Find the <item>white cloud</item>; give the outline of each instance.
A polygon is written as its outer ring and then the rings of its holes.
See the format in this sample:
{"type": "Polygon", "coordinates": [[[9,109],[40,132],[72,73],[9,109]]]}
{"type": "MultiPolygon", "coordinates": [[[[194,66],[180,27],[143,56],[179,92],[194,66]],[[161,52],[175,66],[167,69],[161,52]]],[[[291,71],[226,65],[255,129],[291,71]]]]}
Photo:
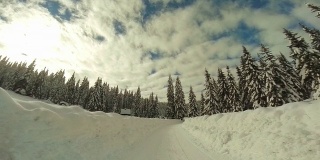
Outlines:
{"type": "MultiPolygon", "coordinates": [[[[6,1],[0,5],[0,15],[6,17],[8,21],[0,21],[0,53],[8,56],[13,60],[30,62],[36,57],[38,70],[47,67],[53,72],[65,68],[67,77],[75,71],[79,79],[88,76],[92,84],[100,76],[112,86],[118,85],[122,89],[127,88],[135,91],[137,87],[141,87],[142,93],[146,98],[151,91],[157,93],[161,101],[166,101],[166,89],[167,79],[169,74],[179,73],[187,97],[190,85],[194,87],[198,100],[204,83],[204,71],[206,67],[214,77],[218,67],[223,68],[227,65],[233,66],[239,63],[239,57],[242,53],[242,44],[236,39],[235,35],[227,35],[212,42],[213,37],[223,33],[233,33],[240,22],[244,22],[250,27],[254,27],[260,30],[257,36],[262,43],[269,45],[274,53],[287,52],[286,46],[287,42],[282,34],[282,28],[294,23],[299,19],[304,19],[309,23],[313,24],[317,23],[306,7],[300,4],[299,0],[293,1],[296,5],[291,15],[277,14],[267,9],[255,10],[247,8],[239,8],[236,4],[228,3],[222,6],[212,6],[211,2],[206,0],[195,1],[192,5],[182,8],[159,13],[151,17],[144,26],[140,23],[142,19],[141,11],[146,8],[141,0],[133,1],[118,0],[114,1],[94,0],[84,0],[77,2],[69,0],[57,0],[63,6],[60,10],[69,9],[73,15],[70,21],[59,21],[50,15],[49,11],[41,6],[46,1],[42,0],[34,0],[21,3],[17,1],[6,1]],[[116,19],[126,28],[126,34],[116,36],[113,24],[116,19]],[[153,61],[151,55],[145,55],[149,51],[159,52],[161,58],[153,61]],[[105,38],[103,42],[93,39],[99,35],[105,38]],[[152,70],[157,71],[151,75],[152,70]],[[28,54],[24,56],[20,53],[28,54]]],[[[254,45],[246,45],[253,55],[260,50],[254,45]]],[[[172,0],[163,0],[164,6],[172,0]]],[[[151,0],[152,4],[161,0],[151,0]]],[[[277,1],[273,1],[270,5],[275,5],[277,1]]]]}

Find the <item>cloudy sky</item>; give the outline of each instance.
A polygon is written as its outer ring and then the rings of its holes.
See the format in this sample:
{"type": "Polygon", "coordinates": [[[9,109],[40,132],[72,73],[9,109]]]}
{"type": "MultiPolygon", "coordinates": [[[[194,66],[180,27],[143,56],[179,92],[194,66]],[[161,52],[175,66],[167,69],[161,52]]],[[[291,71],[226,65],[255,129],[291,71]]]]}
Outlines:
{"type": "Polygon", "coordinates": [[[259,44],[266,44],[276,55],[280,52],[288,54],[287,43],[282,33],[282,28],[288,28],[303,35],[298,24],[300,22],[313,27],[319,28],[319,22],[304,4],[307,3],[319,4],[318,0],[203,0],[0,0],[0,55],[8,56],[12,61],[24,61],[30,63],[33,59],[37,59],[37,69],[41,70],[46,66],[52,73],[65,68],[67,79],[75,71],[77,78],[89,77],[91,84],[100,76],[112,86],[118,85],[122,89],[127,88],[134,91],[140,85],[144,97],[152,92],[156,93],[161,101],[166,101],[166,88],[168,75],[179,76],[183,85],[185,94],[189,93],[189,86],[193,86],[199,100],[203,88],[204,76],[205,67],[215,77],[218,68],[225,68],[227,65],[234,69],[238,65],[241,54],[242,45],[246,46],[253,55],[259,52],[259,44]]]}

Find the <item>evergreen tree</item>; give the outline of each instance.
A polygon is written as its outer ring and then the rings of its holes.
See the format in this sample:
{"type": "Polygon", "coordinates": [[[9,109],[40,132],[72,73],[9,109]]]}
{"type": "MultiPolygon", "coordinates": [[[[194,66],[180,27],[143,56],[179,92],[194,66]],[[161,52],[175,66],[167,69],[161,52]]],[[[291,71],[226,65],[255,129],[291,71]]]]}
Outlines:
{"type": "Polygon", "coordinates": [[[240,106],[239,95],[239,90],[234,77],[230,71],[229,67],[227,65],[227,77],[228,89],[227,89],[229,94],[226,96],[228,96],[227,100],[229,101],[227,103],[229,107],[230,105],[231,110],[230,111],[234,112],[238,112],[243,110],[241,104],[240,106]]]}
{"type": "Polygon", "coordinates": [[[306,33],[308,33],[311,39],[311,47],[312,49],[308,55],[307,60],[308,58],[308,60],[305,65],[306,65],[305,68],[305,85],[310,86],[311,84],[312,91],[310,92],[315,92],[320,85],[318,79],[320,79],[320,62],[319,64],[320,58],[320,32],[319,30],[314,28],[312,29],[308,27],[301,24],[301,25],[306,33]]]}
{"type": "Polygon", "coordinates": [[[281,74],[284,79],[285,90],[282,93],[283,100],[287,103],[295,102],[303,100],[303,93],[305,93],[306,92],[302,86],[299,75],[298,74],[292,65],[286,58],[283,54],[278,55],[278,59],[281,71],[281,74]]]}
{"type": "Polygon", "coordinates": [[[64,97],[66,88],[65,83],[65,78],[64,74],[65,72],[64,70],[60,70],[54,74],[54,76],[52,80],[51,86],[48,88],[52,88],[50,92],[50,100],[55,103],[57,104],[65,100],[64,97]]]}
{"type": "Polygon", "coordinates": [[[229,103],[228,102],[228,98],[229,92],[228,87],[229,89],[228,84],[226,78],[222,70],[219,67],[218,72],[218,81],[217,79],[218,85],[218,92],[219,106],[218,111],[221,113],[226,113],[230,111],[231,111],[231,107],[229,103]]]}
{"type": "MultiPolygon", "coordinates": [[[[243,110],[252,109],[253,109],[253,105],[254,101],[252,97],[253,92],[251,91],[259,88],[261,92],[256,92],[256,94],[254,97],[261,97],[261,95],[263,91],[261,87],[256,86],[262,84],[258,81],[259,77],[257,72],[259,69],[257,65],[251,55],[243,45],[243,55],[241,56],[241,60],[240,65],[238,68],[239,82],[239,86],[241,86],[241,89],[239,90],[240,96],[240,105],[242,106],[243,110]]],[[[259,98],[254,99],[259,100],[259,98]]]]}
{"type": "Polygon", "coordinates": [[[286,86],[285,81],[287,81],[283,77],[280,66],[276,63],[276,59],[272,54],[268,48],[263,45],[261,45],[261,61],[265,63],[265,65],[263,69],[264,73],[265,87],[265,93],[267,100],[268,107],[269,106],[279,106],[285,104],[285,101],[282,96],[286,86]]]}
{"type": "Polygon", "coordinates": [[[71,77],[68,80],[66,84],[66,88],[65,101],[70,104],[73,104],[74,102],[76,90],[75,81],[75,73],[73,73],[71,77]]]}
{"type": "Polygon", "coordinates": [[[141,116],[141,110],[142,112],[141,105],[141,95],[140,86],[139,86],[135,94],[134,99],[134,106],[133,110],[134,116],[141,116]]]}
{"type": "Polygon", "coordinates": [[[214,79],[212,80],[211,81],[211,77],[207,70],[205,70],[205,91],[204,100],[205,98],[204,104],[203,115],[210,115],[214,114],[219,113],[218,106],[219,108],[219,103],[216,95],[215,94],[215,88],[213,83],[215,83],[214,79]]]}
{"type": "Polygon", "coordinates": [[[120,113],[120,109],[119,104],[120,103],[119,98],[121,96],[119,92],[118,86],[116,86],[115,90],[114,88],[113,101],[113,112],[118,113],[120,113]]]}
{"type": "Polygon", "coordinates": [[[89,103],[90,93],[89,82],[87,77],[83,77],[85,78],[83,79],[79,88],[78,100],[77,100],[79,105],[83,107],[84,109],[88,109],[87,107],[88,101],[89,103]]]}
{"type": "Polygon", "coordinates": [[[315,59],[313,55],[316,55],[310,52],[310,48],[306,41],[295,33],[292,32],[288,30],[284,29],[284,33],[286,37],[290,42],[290,43],[289,47],[291,51],[290,56],[294,61],[295,65],[295,68],[301,77],[303,87],[309,92],[304,93],[304,98],[306,99],[311,97],[311,93],[309,91],[313,91],[313,87],[312,85],[314,81],[314,79],[312,76],[313,72],[314,73],[312,69],[315,64],[314,63],[314,59],[315,59]]]}
{"type": "Polygon", "coordinates": [[[118,95],[116,102],[117,106],[116,104],[116,111],[115,112],[119,114],[120,114],[121,110],[122,108],[123,110],[122,106],[123,108],[123,95],[122,90],[121,90],[118,95]]]}
{"type": "Polygon", "coordinates": [[[178,76],[176,80],[175,91],[175,110],[176,108],[175,117],[177,119],[183,119],[186,115],[186,109],[184,93],[182,87],[179,77],[178,76]]]}
{"type": "Polygon", "coordinates": [[[110,112],[112,111],[111,106],[110,106],[108,101],[110,100],[109,95],[110,97],[110,90],[109,83],[108,85],[105,81],[103,84],[103,94],[104,92],[103,96],[103,100],[104,110],[102,111],[106,112],[110,112]]]}
{"type": "Polygon", "coordinates": [[[155,114],[154,101],[154,96],[153,92],[152,92],[149,97],[149,101],[147,113],[147,117],[150,118],[154,118],[155,114]]]}
{"type": "Polygon", "coordinates": [[[154,103],[153,107],[154,105],[154,118],[159,118],[160,115],[159,110],[159,104],[157,94],[155,97],[154,103]]]}
{"type": "Polygon", "coordinates": [[[167,99],[168,103],[167,103],[168,105],[166,109],[166,117],[169,118],[173,118],[171,119],[175,118],[175,112],[176,114],[175,105],[175,100],[174,89],[173,82],[170,74],[169,77],[168,82],[167,95],[167,99]]]}
{"type": "Polygon", "coordinates": [[[47,85],[46,87],[46,82],[48,75],[48,69],[47,71],[45,67],[38,75],[36,80],[35,84],[39,86],[37,87],[35,87],[33,93],[34,94],[36,98],[41,99],[47,99],[47,97],[45,97],[45,94],[48,89],[47,85]]]}
{"type": "Polygon", "coordinates": [[[189,108],[188,117],[195,117],[199,115],[198,108],[196,102],[196,97],[191,86],[190,85],[189,98],[189,108]]]}
{"type": "Polygon", "coordinates": [[[201,93],[201,98],[200,105],[201,103],[199,114],[200,115],[202,116],[204,112],[205,104],[205,99],[203,93],[201,93]]]}
{"type": "Polygon", "coordinates": [[[26,91],[28,95],[33,95],[36,93],[32,93],[32,90],[36,90],[38,89],[33,87],[35,87],[35,84],[37,88],[39,86],[34,83],[36,82],[35,81],[37,74],[36,75],[34,70],[36,61],[35,59],[28,67],[26,71],[22,77],[22,81],[24,81],[24,85],[23,86],[25,87],[23,87],[26,91]]]}
{"type": "Polygon", "coordinates": [[[76,83],[75,89],[75,93],[74,98],[72,104],[77,105],[79,105],[78,99],[79,95],[80,83],[80,79],[78,79],[78,81],[76,83]]]}
{"type": "Polygon", "coordinates": [[[9,64],[9,59],[6,57],[1,57],[0,60],[0,87],[5,88],[5,86],[4,85],[7,77],[6,76],[8,73],[9,67],[8,62],[9,64]]]}
{"type": "Polygon", "coordinates": [[[311,4],[307,4],[307,5],[311,10],[313,12],[317,12],[317,17],[320,18],[320,6],[318,6],[311,4]]]}
{"type": "Polygon", "coordinates": [[[91,111],[103,111],[103,103],[101,95],[102,93],[101,94],[102,88],[102,79],[98,78],[91,90],[88,106],[88,110],[91,111]]]}

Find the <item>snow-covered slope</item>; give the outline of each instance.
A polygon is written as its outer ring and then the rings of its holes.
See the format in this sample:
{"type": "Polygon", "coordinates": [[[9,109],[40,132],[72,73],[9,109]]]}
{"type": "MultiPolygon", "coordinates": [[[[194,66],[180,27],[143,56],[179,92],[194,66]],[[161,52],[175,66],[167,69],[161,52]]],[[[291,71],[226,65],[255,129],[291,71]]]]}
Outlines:
{"type": "Polygon", "coordinates": [[[0,160],[106,160],[158,159],[162,160],[173,159],[171,160],[186,159],[243,160],[320,160],[320,100],[294,103],[276,108],[262,108],[252,111],[205,116],[186,119],[182,126],[180,120],[166,120],[137,118],[99,112],[92,113],[84,110],[78,106],[59,106],[16,94],[10,91],[6,91],[0,88],[0,160]]]}
{"type": "Polygon", "coordinates": [[[248,111],[237,113],[220,114],[211,116],[205,116],[186,119],[182,127],[189,131],[191,135],[197,139],[199,145],[208,150],[229,154],[244,160],[287,160],[291,159],[296,160],[320,160],[320,100],[315,101],[291,103],[277,108],[260,108],[252,111],[248,111]]]}
{"type": "Polygon", "coordinates": [[[16,95],[9,91],[10,95],[0,87],[0,160],[51,160],[55,159],[64,160],[101,160],[106,159],[114,153],[119,151],[150,134],[157,128],[170,124],[176,124],[177,121],[150,119],[146,119],[122,116],[117,114],[108,114],[101,112],[90,113],[77,106],[73,106],[67,107],[50,104],[32,99],[27,97],[16,95]]]}

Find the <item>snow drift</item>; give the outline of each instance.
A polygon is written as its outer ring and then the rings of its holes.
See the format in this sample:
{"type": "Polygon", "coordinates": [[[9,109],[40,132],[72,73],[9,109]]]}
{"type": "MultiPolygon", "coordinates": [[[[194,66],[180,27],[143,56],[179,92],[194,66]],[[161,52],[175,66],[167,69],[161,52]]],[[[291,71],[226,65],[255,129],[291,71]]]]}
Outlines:
{"type": "Polygon", "coordinates": [[[237,113],[229,113],[210,116],[205,116],[194,118],[187,118],[183,124],[183,128],[189,131],[198,141],[201,146],[208,150],[215,151],[220,153],[229,154],[244,160],[262,160],[281,159],[285,160],[289,159],[302,160],[320,160],[320,100],[315,101],[307,101],[288,104],[280,107],[274,108],[269,107],[237,113]]]}
{"type": "Polygon", "coordinates": [[[136,141],[143,138],[158,128],[165,125],[176,123],[176,121],[153,119],[146,119],[131,117],[127,117],[116,114],[111,114],[100,112],[96,112],[92,113],[85,110],[78,106],[60,106],[43,102],[26,97],[18,95],[0,88],[0,160],[24,160],[28,159],[37,160],[50,160],[54,159],[65,160],[82,160],[93,159],[97,160],[108,159],[112,159],[113,153],[128,147],[136,141]]]}

